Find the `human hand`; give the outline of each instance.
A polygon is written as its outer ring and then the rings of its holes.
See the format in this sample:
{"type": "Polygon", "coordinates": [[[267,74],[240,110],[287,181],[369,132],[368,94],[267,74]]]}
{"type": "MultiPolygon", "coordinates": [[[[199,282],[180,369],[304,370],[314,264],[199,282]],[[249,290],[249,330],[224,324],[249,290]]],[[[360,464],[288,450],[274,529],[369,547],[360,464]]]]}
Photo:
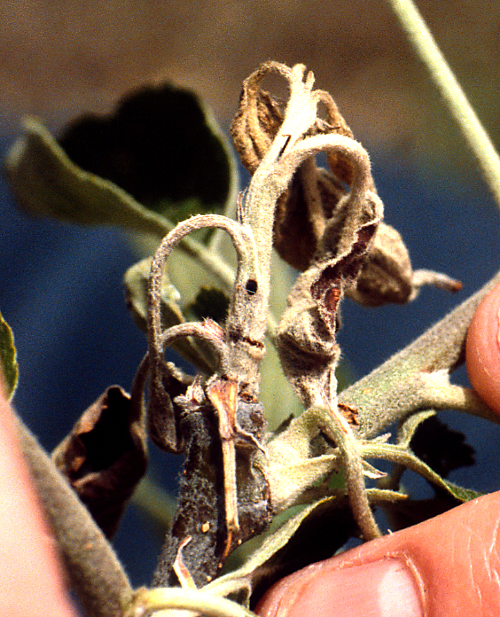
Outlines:
{"type": "MultiPolygon", "coordinates": [[[[500,491],[467,503],[423,523],[383,537],[325,561],[310,566],[284,579],[269,590],[257,607],[257,613],[263,617],[446,617],[499,615],[500,611],[500,491]]],[[[492,409],[500,414],[500,355],[499,330],[500,287],[500,283],[482,300],[469,329],[466,350],[466,363],[471,384],[492,409]]]]}
{"type": "Polygon", "coordinates": [[[3,393],[0,375],[0,554],[1,558],[0,577],[0,612],[11,617],[75,617],[76,613],[71,605],[64,588],[62,572],[56,554],[53,538],[43,518],[26,466],[19,449],[12,410],[3,393]]]}

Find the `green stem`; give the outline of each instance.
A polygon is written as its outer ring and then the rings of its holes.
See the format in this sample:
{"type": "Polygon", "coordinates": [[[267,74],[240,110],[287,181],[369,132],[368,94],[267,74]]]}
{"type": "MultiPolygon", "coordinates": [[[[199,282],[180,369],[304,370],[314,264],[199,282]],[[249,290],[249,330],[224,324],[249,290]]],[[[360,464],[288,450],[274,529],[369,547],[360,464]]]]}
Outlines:
{"type": "Polygon", "coordinates": [[[363,469],[363,464],[358,447],[359,443],[347,422],[335,408],[330,410],[319,408],[312,408],[317,410],[318,414],[323,416],[324,420],[323,430],[332,438],[339,449],[343,465],[350,505],[355,519],[365,540],[368,541],[382,536],[373,515],[366,491],[363,469]]]}
{"type": "Polygon", "coordinates": [[[497,204],[500,209],[500,159],[499,155],[461,87],[419,12],[412,0],[388,0],[407,34],[415,50],[427,67],[432,78],[439,90],[466,140],[473,151],[478,161],[487,182],[494,195],[497,204]]]}

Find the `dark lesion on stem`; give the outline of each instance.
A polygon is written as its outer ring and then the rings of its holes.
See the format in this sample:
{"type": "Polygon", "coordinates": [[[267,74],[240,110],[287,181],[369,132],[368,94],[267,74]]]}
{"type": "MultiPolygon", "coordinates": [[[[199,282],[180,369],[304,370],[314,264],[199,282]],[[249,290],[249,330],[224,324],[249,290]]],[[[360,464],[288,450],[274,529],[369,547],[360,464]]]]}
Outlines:
{"type": "Polygon", "coordinates": [[[262,406],[256,401],[239,396],[237,382],[216,379],[206,388],[197,380],[184,396],[178,397],[176,401],[183,409],[180,419],[180,431],[185,438],[185,461],[180,478],[179,501],[173,525],[165,544],[153,580],[153,586],[177,586],[182,583],[174,567],[182,544],[182,562],[197,587],[203,586],[217,576],[229,554],[244,541],[266,529],[271,521],[271,511],[267,481],[258,460],[262,453],[262,442],[265,425],[262,406]]]}

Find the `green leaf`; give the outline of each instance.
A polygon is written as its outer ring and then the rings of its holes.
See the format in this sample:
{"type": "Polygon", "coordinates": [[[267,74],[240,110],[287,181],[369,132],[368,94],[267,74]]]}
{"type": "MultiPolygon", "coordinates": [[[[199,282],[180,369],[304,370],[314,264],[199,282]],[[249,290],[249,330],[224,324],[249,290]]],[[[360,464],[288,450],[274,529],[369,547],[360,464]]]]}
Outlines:
{"type": "Polygon", "coordinates": [[[209,110],[194,92],[167,82],[154,86],[145,86],[128,93],[109,116],[86,115],[78,119],[69,126],[60,140],[61,145],[72,161],[88,171],[112,181],[149,208],[164,215],[175,223],[193,214],[222,209],[230,196],[234,204],[235,178],[235,162],[226,139],[209,110]]]}
{"type": "MultiPolygon", "coordinates": [[[[152,258],[147,258],[135,264],[126,271],[124,278],[124,282],[128,307],[137,326],[146,333],[147,329],[147,288],[152,258]]],[[[172,347],[189,362],[207,374],[213,373],[217,362],[215,358],[210,355],[210,350],[201,346],[199,341],[190,337],[185,337],[175,342],[172,347]]],[[[161,308],[162,326],[164,330],[172,326],[186,321],[180,305],[180,296],[178,291],[170,282],[165,272],[162,279],[161,294],[161,308]]]]}
{"type": "Polygon", "coordinates": [[[4,162],[6,174],[16,197],[22,207],[31,214],[47,216],[82,225],[109,225],[118,226],[133,231],[151,234],[162,237],[172,228],[172,224],[165,218],[148,210],[127,193],[111,182],[81,169],[71,161],[49,131],[36,118],[26,118],[23,123],[25,134],[16,141],[9,151],[4,162]]]}
{"type": "Polygon", "coordinates": [[[197,320],[201,320],[209,318],[222,325],[225,321],[230,300],[228,296],[221,290],[215,287],[204,285],[199,290],[193,302],[186,307],[187,312],[193,315],[197,320]]]}
{"type": "Polygon", "coordinates": [[[4,377],[7,390],[7,394],[10,399],[13,395],[18,381],[18,365],[16,359],[16,351],[13,334],[11,329],[0,312],[0,351],[1,371],[4,377]]]}
{"type": "Polygon", "coordinates": [[[108,117],[86,116],[69,127],[59,144],[44,126],[35,118],[27,118],[24,122],[25,134],[14,143],[5,160],[6,174],[21,205],[30,213],[53,217],[74,223],[88,225],[104,224],[118,226],[137,232],[163,237],[176,222],[196,213],[219,210],[236,202],[237,178],[235,161],[225,137],[210,113],[193,92],[167,85],[144,88],[134,92],[123,100],[114,114],[108,117]]]}
{"type": "Polygon", "coordinates": [[[405,447],[409,447],[411,441],[420,424],[424,422],[428,419],[436,415],[436,411],[432,410],[424,410],[410,415],[402,424],[398,432],[398,445],[405,447]]]}
{"type": "Polygon", "coordinates": [[[448,493],[459,501],[464,502],[480,497],[482,493],[469,489],[464,488],[446,480],[437,473],[428,465],[415,455],[411,450],[404,446],[385,443],[383,444],[368,441],[360,444],[360,452],[363,458],[374,459],[384,459],[402,465],[422,476],[437,489],[441,489],[448,493]]]}

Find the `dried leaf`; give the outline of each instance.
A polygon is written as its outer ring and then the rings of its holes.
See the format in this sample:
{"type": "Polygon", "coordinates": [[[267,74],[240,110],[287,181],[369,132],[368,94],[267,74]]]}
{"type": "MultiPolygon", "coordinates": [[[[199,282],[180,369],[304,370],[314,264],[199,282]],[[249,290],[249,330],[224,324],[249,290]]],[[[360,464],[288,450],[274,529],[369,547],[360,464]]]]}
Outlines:
{"type": "MultiPolygon", "coordinates": [[[[302,271],[309,266],[325,224],[339,200],[346,192],[342,182],[351,183],[353,173],[345,157],[337,153],[327,153],[332,173],[316,168],[315,164],[304,164],[296,174],[290,186],[277,202],[274,226],[274,246],[281,257],[291,265],[302,271]]],[[[269,148],[283,121],[283,114],[280,104],[267,92],[259,88],[263,80],[269,73],[286,71],[287,67],[270,62],[264,64],[244,81],[238,111],[231,127],[233,142],[244,166],[253,174],[269,148]]],[[[352,133],[337,108],[333,100],[326,92],[318,91],[318,96],[325,109],[325,119],[317,118],[310,135],[337,134],[352,137],[352,133]]]]}
{"type": "Polygon", "coordinates": [[[185,375],[177,366],[170,362],[155,364],[151,369],[150,390],[147,411],[147,428],[150,439],[163,451],[177,454],[183,450],[183,439],[179,432],[179,421],[182,411],[180,407],[175,401],[176,397],[185,394],[188,387],[193,382],[193,377],[185,375]]]}
{"type": "Polygon", "coordinates": [[[52,453],[53,460],[60,471],[66,478],[106,535],[110,537],[115,533],[127,502],[147,468],[147,449],[144,419],[135,417],[130,402],[130,396],[117,386],[112,386],[90,407],[86,410],[71,432],[52,453]]]}
{"type": "MultiPolygon", "coordinates": [[[[296,269],[304,271],[311,265],[326,227],[337,217],[341,202],[354,181],[354,165],[350,157],[336,150],[326,150],[329,170],[317,167],[313,159],[304,162],[296,173],[287,191],[282,194],[276,205],[273,244],[280,257],[296,269]]],[[[425,276],[413,272],[406,247],[399,233],[391,227],[382,223],[376,233],[358,280],[345,294],[363,305],[376,306],[389,302],[405,303],[414,299],[422,285],[429,284],[457,292],[462,285],[457,281],[439,273],[425,271],[425,276]]],[[[269,93],[259,88],[266,74],[277,71],[276,63],[265,63],[244,82],[238,111],[231,129],[234,143],[244,165],[252,174],[269,148],[283,121],[283,115],[279,104],[269,93]]],[[[310,135],[320,135],[335,134],[353,138],[352,132],[329,94],[321,91],[317,91],[326,113],[324,119],[317,118],[310,135]]],[[[372,180],[370,190],[376,191],[372,180]]]]}
{"type": "Polygon", "coordinates": [[[319,168],[315,172],[320,204],[324,214],[320,223],[315,226],[311,220],[303,177],[304,173],[301,168],[295,175],[288,192],[281,196],[276,207],[274,229],[274,247],[282,259],[292,266],[300,271],[306,270],[310,265],[318,246],[320,229],[324,229],[325,222],[330,218],[339,201],[346,193],[345,189],[340,182],[326,170],[319,168]]]}
{"type": "Polygon", "coordinates": [[[412,298],[414,290],[412,282],[412,269],[408,252],[404,243],[398,231],[385,223],[381,222],[373,239],[368,256],[356,282],[350,289],[346,290],[346,295],[361,304],[372,306],[377,306],[388,302],[401,303],[406,303],[412,298]]]}
{"type": "Polygon", "coordinates": [[[341,211],[344,215],[344,220],[331,220],[325,232],[313,262],[307,271],[299,276],[288,297],[288,307],[281,318],[277,335],[277,346],[284,371],[305,407],[336,405],[335,401],[337,388],[335,370],[341,352],[336,340],[338,304],[345,290],[355,281],[364,260],[368,247],[382,215],[381,202],[370,192],[357,215],[349,211],[351,205],[345,200],[341,211]]]}
{"type": "Polygon", "coordinates": [[[231,125],[231,133],[235,148],[239,155],[242,163],[249,172],[253,174],[272,142],[278,131],[283,119],[283,114],[279,103],[267,92],[260,89],[260,82],[264,74],[257,72],[243,82],[238,111],[231,125]]]}
{"type": "Polygon", "coordinates": [[[397,230],[383,222],[381,222],[374,237],[364,265],[354,285],[346,291],[346,295],[360,304],[368,306],[377,306],[387,303],[406,303],[412,301],[417,295],[422,285],[432,285],[453,292],[459,291],[462,286],[460,282],[441,273],[421,270],[413,271],[407,249],[401,236],[397,230]]]}

